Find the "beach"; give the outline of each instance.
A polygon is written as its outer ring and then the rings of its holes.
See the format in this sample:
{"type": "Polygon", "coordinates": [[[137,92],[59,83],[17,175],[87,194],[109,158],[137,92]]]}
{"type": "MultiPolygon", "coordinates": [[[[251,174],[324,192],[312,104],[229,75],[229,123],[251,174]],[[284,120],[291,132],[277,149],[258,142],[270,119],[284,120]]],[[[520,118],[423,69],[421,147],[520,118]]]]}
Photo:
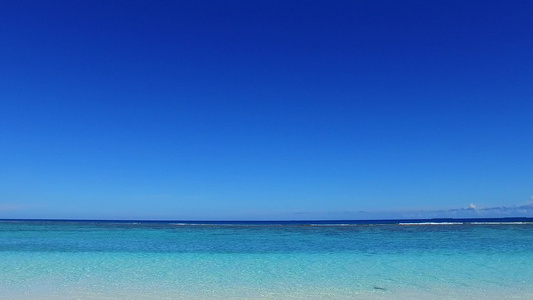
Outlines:
{"type": "Polygon", "coordinates": [[[198,224],[174,223],[49,222],[0,222],[0,299],[430,299],[531,299],[533,295],[533,223],[524,222],[461,224],[329,224],[198,224]]]}

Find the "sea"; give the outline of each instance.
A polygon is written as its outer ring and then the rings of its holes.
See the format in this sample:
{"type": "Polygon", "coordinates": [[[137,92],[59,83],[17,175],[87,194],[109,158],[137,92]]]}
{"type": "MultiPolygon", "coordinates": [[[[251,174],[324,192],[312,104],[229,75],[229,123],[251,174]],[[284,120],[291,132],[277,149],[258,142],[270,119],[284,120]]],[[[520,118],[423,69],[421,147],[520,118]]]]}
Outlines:
{"type": "Polygon", "coordinates": [[[496,219],[373,220],[369,221],[237,221],[233,222],[57,220],[0,220],[0,299],[269,299],[533,299],[533,218],[505,218],[496,219]]]}

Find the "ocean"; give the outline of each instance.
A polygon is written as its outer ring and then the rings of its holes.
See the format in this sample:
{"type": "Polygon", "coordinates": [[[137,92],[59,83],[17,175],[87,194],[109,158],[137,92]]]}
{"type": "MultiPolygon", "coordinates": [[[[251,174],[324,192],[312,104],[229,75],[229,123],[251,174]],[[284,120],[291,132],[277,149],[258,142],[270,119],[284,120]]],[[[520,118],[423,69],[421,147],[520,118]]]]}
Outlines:
{"type": "Polygon", "coordinates": [[[533,299],[533,218],[507,218],[502,219],[379,220],[371,221],[203,222],[169,221],[76,221],[54,220],[0,220],[0,299],[299,299],[533,299]]]}

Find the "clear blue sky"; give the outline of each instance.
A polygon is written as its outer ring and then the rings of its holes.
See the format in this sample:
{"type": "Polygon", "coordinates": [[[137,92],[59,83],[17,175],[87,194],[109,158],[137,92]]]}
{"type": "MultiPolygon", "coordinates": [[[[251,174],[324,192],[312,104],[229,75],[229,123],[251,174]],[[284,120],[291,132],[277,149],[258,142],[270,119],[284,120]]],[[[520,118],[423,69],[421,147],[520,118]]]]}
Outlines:
{"type": "Polygon", "coordinates": [[[473,203],[479,207],[526,205],[533,194],[533,1],[285,1],[46,1],[0,0],[0,218],[51,218],[290,219],[310,217],[343,218],[359,211],[442,210],[466,207],[473,203]]]}

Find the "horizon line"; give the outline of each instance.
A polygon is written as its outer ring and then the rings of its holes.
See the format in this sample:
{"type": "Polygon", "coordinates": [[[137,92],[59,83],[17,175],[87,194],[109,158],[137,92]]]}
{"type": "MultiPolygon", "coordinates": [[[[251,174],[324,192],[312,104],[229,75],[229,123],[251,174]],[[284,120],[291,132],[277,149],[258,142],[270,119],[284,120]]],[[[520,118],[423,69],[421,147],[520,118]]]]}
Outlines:
{"type": "Polygon", "coordinates": [[[150,223],[165,223],[174,222],[197,223],[203,222],[214,223],[220,222],[227,223],[235,222],[236,223],[263,223],[267,222],[280,223],[298,222],[301,223],[324,222],[332,222],[336,223],[343,222],[358,222],[399,221],[404,221],[408,222],[413,221],[425,221],[429,220],[444,221],[455,221],[470,222],[474,220],[528,220],[525,222],[533,222],[533,217],[493,217],[471,218],[461,218],[437,217],[435,218],[392,218],[370,219],[322,219],[304,220],[300,219],[272,220],[262,220],[258,219],[254,220],[250,219],[244,220],[218,219],[195,220],[173,219],[97,219],[53,218],[0,218],[0,222],[19,221],[40,222],[38,221],[61,222],[110,222],[127,223],[131,222],[150,223]]]}

